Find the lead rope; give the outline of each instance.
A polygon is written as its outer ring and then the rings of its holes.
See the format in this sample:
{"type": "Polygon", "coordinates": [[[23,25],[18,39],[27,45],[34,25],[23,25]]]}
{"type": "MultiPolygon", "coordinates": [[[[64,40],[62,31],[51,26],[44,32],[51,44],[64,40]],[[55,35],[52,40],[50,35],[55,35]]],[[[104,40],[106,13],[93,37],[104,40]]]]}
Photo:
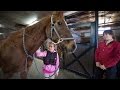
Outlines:
{"type": "MultiPolygon", "coordinates": [[[[34,59],[34,63],[37,70],[39,74],[41,74],[39,70],[35,61],[34,59]]],[[[32,56],[35,58],[35,55],[32,56]]]]}
{"type": "Polygon", "coordinates": [[[32,59],[34,59],[33,56],[29,55],[25,47],[25,28],[23,31],[23,48],[26,55],[27,56],[25,60],[25,70],[27,73],[27,61],[28,57],[32,59]]]}
{"type": "Polygon", "coordinates": [[[23,31],[23,48],[25,52],[25,54],[27,55],[27,59],[29,57],[32,59],[34,59],[33,56],[29,55],[25,47],[25,28],[23,31]]]}
{"type": "MultiPolygon", "coordinates": [[[[39,70],[38,69],[37,65],[34,59],[34,54],[33,56],[29,55],[25,47],[25,28],[23,31],[23,48],[26,55],[27,56],[25,60],[25,70],[27,73],[27,59],[30,58],[34,60],[35,66],[38,72],[41,74],[39,70]]],[[[54,74],[55,76],[55,74],[57,70],[56,70],[53,75],[52,75],[46,78],[49,78],[53,76],[54,74]]]]}
{"type": "Polygon", "coordinates": [[[37,65],[34,59],[35,55],[34,57],[34,53],[33,56],[29,55],[25,47],[25,28],[23,31],[23,48],[26,55],[27,56],[25,60],[25,70],[27,73],[27,61],[28,57],[32,59],[34,61],[35,65],[36,68],[39,73],[41,74],[39,70],[38,69],[37,65]]]}

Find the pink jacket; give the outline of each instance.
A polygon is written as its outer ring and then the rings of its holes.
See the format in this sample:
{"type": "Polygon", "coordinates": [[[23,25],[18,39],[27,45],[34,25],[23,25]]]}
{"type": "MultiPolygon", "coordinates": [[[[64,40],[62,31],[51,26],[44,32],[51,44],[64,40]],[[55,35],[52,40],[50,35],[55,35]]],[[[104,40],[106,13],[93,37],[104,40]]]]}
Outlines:
{"type": "MultiPolygon", "coordinates": [[[[59,56],[57,52],[57,58],[56,65],[45,65],[44,63],[43,68],[43,73],[52,73],[56,71],[58,68],[59,70],[59,56]]],[[[36,52],[36,56],[39,57],[46,57],[47,53],[47,51],[40,51],[39,48],[36,52]]],[[[56,52],[55,50],[54,52],[56,52]]]]}

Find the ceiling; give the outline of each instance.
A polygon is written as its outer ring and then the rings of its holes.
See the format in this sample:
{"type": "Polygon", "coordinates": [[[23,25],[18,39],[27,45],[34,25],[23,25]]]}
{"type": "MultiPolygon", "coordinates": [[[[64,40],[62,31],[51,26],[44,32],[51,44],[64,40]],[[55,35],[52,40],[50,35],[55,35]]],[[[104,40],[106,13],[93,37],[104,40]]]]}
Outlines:
{"type": "MultiPolygon", "coordinates": [[[[52,11],[0,11],[0,33],[6,33],[16,30],[21,29],[19,28],[25,27],[29,24],[33,22],[34,20],[38,20],[52,13],[52,11]]],[[[95,20],[95,12],[93,11],[75,11],[75,12],[70,14],[70,13],[68,15],[68,12],[70,12],[72,11],[64,11],[64,13],[68,26],[75,27],[76,30],[80,30],[84,28],[88,28],[86,27],[81,28],[80,26],[76,27],[78,26],[75,26],[76,25],[80,25],[82,23],[94,22],[95,20]]],[[[106,26],[109,25],[119,26],[120,24],[120,11],[99,11],[99,26],[106,25],[106,26]]]]}
{"type": "Polygon", "coordinates": [[[31,24],[34,20],[38,20],[44,17],[45,16],[46,16],[52,12],[49,11],[0,11],[0,24],[4,26],[2,27],[5,28],[14,29],[12,30],[17,29],[23,27],[29,24],[30,22],[31,24]]]}

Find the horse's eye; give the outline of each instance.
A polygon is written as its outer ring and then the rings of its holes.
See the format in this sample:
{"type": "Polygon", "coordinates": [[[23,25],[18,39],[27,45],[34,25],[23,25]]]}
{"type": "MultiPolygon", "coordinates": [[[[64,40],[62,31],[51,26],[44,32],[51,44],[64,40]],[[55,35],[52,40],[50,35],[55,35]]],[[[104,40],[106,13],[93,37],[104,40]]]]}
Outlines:
{"type": "Polygon", "coordinates": [[[62,25],[62,22],[58,22],[58,25],[62,25]]]}

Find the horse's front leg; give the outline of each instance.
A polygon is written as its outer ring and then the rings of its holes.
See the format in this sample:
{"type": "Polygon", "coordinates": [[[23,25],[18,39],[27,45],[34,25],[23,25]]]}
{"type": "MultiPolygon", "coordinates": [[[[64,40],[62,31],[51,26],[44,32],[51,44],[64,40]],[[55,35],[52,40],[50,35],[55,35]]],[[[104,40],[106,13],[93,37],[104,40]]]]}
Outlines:
{"type": "Polygon", "coordinates": [[[21,70],[20,73],[20,78],[23,79],[27,79],[27,73],[28,71],[26,65],[24,65],[21,70]]]}
{"type": "Polygon", "coordinates": [[[29,73],[29,68],[31,67],[33,60],[29,59],[27,61],[27,68],[26,70],[26,66],[23,71],[20,72],[20,75],[21,79],[27,79],[28,71],[29,73]]]}
{"type": "Polygon", "coordinates": [[[11,79],[14,74],[15,73],[4,73],[3,78],[4,79],[11,79]]]}
{"type": "Polygon", "coordinates": [[[27,71],[23,70],[25,71],[21,71],[20,74],[20,78],[23,79],[27,79],[27,71]]]}

